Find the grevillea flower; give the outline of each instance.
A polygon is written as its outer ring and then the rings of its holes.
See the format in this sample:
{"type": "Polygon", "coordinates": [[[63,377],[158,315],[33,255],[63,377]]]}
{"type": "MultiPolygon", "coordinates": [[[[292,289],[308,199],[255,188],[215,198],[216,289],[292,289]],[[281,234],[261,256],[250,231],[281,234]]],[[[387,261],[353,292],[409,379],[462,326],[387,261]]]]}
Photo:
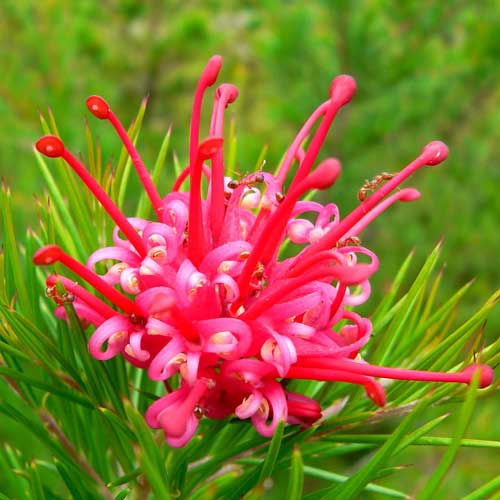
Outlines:
{"type": "MultiPolygon", "coordinates": [[[[376,405],[385,405],[385,393],[377,378],[470,383],[474,372],[480,371],[480,387],[490,385],[493,375],[488,365],[473,365],[458,373],[438,373],[374,366],[363,361],[358,353],[370,338],[372,323],[352,310],[370,296],[369,280],[380,264],[375,254],[361,245],[359,236],[368,224],[396,201],[412,201],[419,197],[418,190],[396,188],[420,167],[437,165],[447,158],[448,149],[442,142],[430,142],[411,163],[395,174],[382,174],[364,185],[359,194],[360,205],[342,219],[336,205],[301,200],[309,191],[330,188],[340,175],[340,163],[331,157],[316,165],[318,153],[337,112],[352,99],[356,87],[353,78],[342,74],[332,81],[328,99],[314,111],[288,149],[276,175],[259,170],[236,180],[224,176],[224,112],[239,94],[234,86],[225,83],[216,88],[208,136],[200,142],[200,120],[204,92],[216,82],[222,59],[214,55],[204,69],[195,92],[189,135],[189,163],[166,196],[160,195],[124,127],[102,97],[92,96],[86,101],[90,113],[113,126],[129,154],[156,215],[155,221],[126,217],[57,136],[44,136],[35,144],[38,151],[49,157],[60,157],[73,169],[114,221],[113,246],[97,249],[83,265],[53,244],[40,249],[33,258],[36,265],[60,263],[97,291],[106,300],[96,297],[78,283],[59,275],[48,276],[47,285],[50,292],[59,280],[73,297],[75,310],[84,325],[95,327],[88,344],[91,356],[104,361],[119,355],[146,372],[152,380],[165,382],[167,393],[151,405],[145,416],[150,427],[163,429],[169,445],[182,447],[194,435],[201,417],[249,419],[260,434],[270,437],[281,419],[293,424],[310,425],[321,417],[321,408],[314,399],[286,390],[283,378],[346,382],[361,385],[376,405]],[[285,258],[280,251],[286,241],[296,246],[295,256],[285,258]],[[103,275],[97,273],[96,264],[114,262],[103,275]],[[207,178],[208,189],[203,193],[202,176],[207,178]],[[179,190],[189,178],[189,192],[179,190]]],[[[64,310],[59,303],[55,313],[64,319],[64,310]]]]}

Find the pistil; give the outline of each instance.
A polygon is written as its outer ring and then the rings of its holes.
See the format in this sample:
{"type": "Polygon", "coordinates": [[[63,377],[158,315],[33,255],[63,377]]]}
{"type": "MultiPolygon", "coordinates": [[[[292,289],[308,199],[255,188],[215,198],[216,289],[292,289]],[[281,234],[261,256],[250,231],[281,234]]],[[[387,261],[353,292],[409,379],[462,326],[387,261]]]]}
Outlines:
{"type": "Polygon", "coordinates": [[[493,379],[493,372],[492,368],[486,365],[477,364],[468,366],[460,372],[451,373],[414,370],[386,367],[377,366],[344,359],[331,359],[319,357],[307,357],[299,357],[297,365],[306,368],[318,368],[324,370],[340,371],[347,373],[363,375],[367,376],[403,380],[423,381],[432,382],[449,382],[470,384],[476,372],[479,371],[480,382],[478,387],[483,388],[491,384],[493,379]]]}
{"type": "Polygon", "coordinates": [[[193,168],[195,163],[198,149],[200,122],[203,97],[204,93],[208,87],[212,86],[215,82],[222,65],[222,58],[218,54],[210,58],[201,75],[196,88],[193,104],[190,129],[189,156],[189,163],[191,168],[193,168]]]}
{"type": "Polygon", "coordinates": [[[339,222],[340,223],[327,233],[320,239],[305,249],[301,255],[304,257],[316,252],[331,248],[357,223],[367,214],[376,207],[383,198],[397,187],[407,178],[420,168],[426,165],[431,166],[437,165],[446,159],[448,153],[448,149],[446,145],[439,141],[434,141],[426,146],[418,157],[390,180],[369,197],[347,216],[339,222]]]}
{"type": "Polygon", "coordinates": [[[109,318],[117,315],[117,312],[104,302],[88,291],[77,283],[65,277],[58,275],[52,275],[47,278],[46,283],[48,287],[56,286],[57,282],[61,283],[67,291],[71,293],[89,306],[104,318],[108,319],[109,318]]]}
{"type": "Polygon", "coordinates": [[[257,263],[261,261],[265,263],[269,260],[275,251],[288,221],[290,217],[291,212],[297,201],[304,193],[312,189],[324,189],[331,186],[335,182],[339,175],[340,171],[340,163],[334,158],[326,160],[319,165],[314,172],[309,175],[294,188],[292,188],[278,208],[269,218],[254,246],[249,257],[246,261],[238,280],[238,284],[241,297],[245,297],[249,290],[250,286],[250,278],[256,267],[257,263]]]}
{"type": "Polygon", "coordinates": [[[330,97],[329,106],[306,152],[305,156],[298,169],[291,184],[290,189],[293,187],[308,175],[315,161],[332,123],[339,109],[350,102],[356,90],[356,84],[353,78],[347,75],[340,75],[333,80],[330,89],[330,97]]]}
{"type": "Polygon", "coordinates": [[[286,375],[287,378],[306,380],[315,380],[343,382],[360,385],[363,385],[368,396],[379,406],[385,406],[385,394],[383,388],[374,380],[367,376],[352,372],[332,369],[326,369],[320,368],[299,366],[296,364],[290,368],[286,375]]]}
{"type": "Polygon", "coordinates": [[[114,221],[137,251],[141,257],[145,257],[146,253],[145,247],[139,235],[124,215],[112,201],[111,199],[102,188],[73,154],[66,149],[62,140],[55,136],[48,135],[39,139],[36,143],[36,147],[38,151],[48,157],[54,158],[61,157],[75,172],[82,180],[114,221]]]}
{"type": "Polygon", "coordinates": [[[298,160],[297,156],[301,145],[306,139],[311,129],[318,119],[325,114],[330,105],[330,99],[320,105],[312,114],[305,123],[288,149],[286,154],[281,164],[276,177],[280,184],[284,183],[294,158],[298,160]]]}
{"type": "Polygon", "coordinates": [[[287,295],[304,285],[311,282],[323,280],[331,280],[338,277],[338,266],[318,266],[296,277],[282,280],[279,281],[270,288],[267,289],[265,295],[258,297],[256,301],[244,312],[238,317],[241,319],[250,320],[255,319],[272,306],[285,299],[287,295]]]}
{"type": "Polygon", "coordinates": [[[134,314],[141,315],[140,310],[134,302],[111,286],[96,274],[75,259],[63,252],[61,248],[55,245],[49,245],[39,249],[34,255],[33,260],[34,264],[45,266],[59,262],[86,281],[114,304],[128,314],[134,314]]]}
{"type": "MultiPolygon", "coordinates": [[[[225,206],[224,189],[224,166],[223,151],[221,147],[212,160],[212,165],[210,189],[210,225],[215,247],[223,223],[225,206]]],[[[216,91],[212,121],[210,129],[210,136],[223,137],[224,119],[224,110],[230,103],[234,102],[238,95],[238,91],[235,86],[228,84],[223,84],[216,91]]]]}
{"type": "Polygon", "coordinates": [[[112,125],[120,138],[128,153],[150,200],[159,220],[161,220],[162,204],[161,198],[138,152],[130,138],[126,130],[118,118],[110,108],[107,102],[101,96],[90,96],[86,102],[88,108],[91,113],[98,118],[108,120],[112,125]]]}
{"type": "Polygon", "coordinates": [[[220,137],[212,137],[205,140],[200,144],[194,165],[190,170],[189,216],[188,233],[188,256],[194,265],[198,266],[206,253],[205,228],[202,213],[201,178],[203,162],[208,159],[214,157],[223,145],[223,139],[220,137]]]}
{"type": "Polygon", "coordinates": [[[364,229],[384,211],[386,210],[397,201],[407,202],[414,201],[420,198],[420,193],[415,189],[411,188],[407,188],[396,192],[385,199],[376,206],[356,223],[350,230],[346,232],[343,238],[344,240],[351,237],[359,235],[364,229]]]}

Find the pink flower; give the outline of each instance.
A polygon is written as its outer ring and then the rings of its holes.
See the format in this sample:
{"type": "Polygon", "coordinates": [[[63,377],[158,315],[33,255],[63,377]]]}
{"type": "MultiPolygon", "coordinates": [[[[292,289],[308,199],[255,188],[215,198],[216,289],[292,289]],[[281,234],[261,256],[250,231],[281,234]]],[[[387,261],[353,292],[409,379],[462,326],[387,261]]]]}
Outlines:
{"type": "MultiPolygon", "coordinates": [[[[184,446],[194,434],[200,418],[222,418],[233,414],[241,420],[250,419],[259,434],[271,436],[280,420],[308,426],[321,417],[319,404],[309,397],[287,391],[281,382],[283,378],[339,381],[362,385],[376,405],[385,404],[385,393],[375,377],[469,383],[476,369],[480,371],[482,388],[493,381],[490,367],[476,364],[459,373],[434,373],[373,366],[359,360],[360,349],[368,342],[372,329],[371,321],[350,310],[370,297],[369,279],[379,266],[376,254],[361,246],[358,236],[368,224],[396,201],[413,201],[420,196],[415,189],[394,190],[418,168],[440,164],[447,157],[448,149],[441,141],[428,144],[416,159],[396,174],[381,174],[360,190],[360,206],[342,219],[336,205],[301,200],[310,190],[331,188],[340,174],[340,163],[332,157],[315,166],[317,156],[331,124],[338,111],[352,99],[356,86],[351,76],[341,75],[332,81],[329,98],[314,111],[289,148],[276,175],[259,171],[237,180],[224,177],[224,109],[238,97],[236,87],[224,83],[216,89],[208,137],[200,142],[200,117],[205,90],[216,82],[222,59],[214,55],[204,69],[195,92],[190,130],[189,164],[166,196],[160,196],[126,131],[107,103],[96,95],[87,99],[88,110],[101,120],[110,121],[128,151],[157,217],[154,221],[126,217],[59,138],[45,135],[35,145],[45,156],[61,158],[77,173],[116,224],[112,245],[95,251],[84,266],[53,244],[40,249],[33,258],[36,265],[50,265],[57,261],[94,287],[108,302],[98,299],[79,284],[61,276],[50,275],[46,283],[57,303],[54,286],[58,279],[73,296],[76,313],[84,324],[96,326],[88,342],[91,355],[102,361],[121,354],[135,366],[145,369],[152,380],[168,382],[177,373],[181,384],[151,405],[145,417],[152,428],[162,428],[170,446],[184,446]],[[280,248],[288,240],[297,246],[294,257],[281,257],[280,248]],[[103,276],[96,273],[95,265],[103,261],[114,261],[103,276]],[[294,163],[298,165],[286,191],[284,185],[294,163]],[[202,175],[208,179],[208,192],[202,192],[202,175]],[[189,193],[179,191],[189,177],[189,193]],[[312,134],[306,150],[301,145],[312,134]]],[[[64,311],[59,305],[55,313],[64,318],[64,311]]]]}

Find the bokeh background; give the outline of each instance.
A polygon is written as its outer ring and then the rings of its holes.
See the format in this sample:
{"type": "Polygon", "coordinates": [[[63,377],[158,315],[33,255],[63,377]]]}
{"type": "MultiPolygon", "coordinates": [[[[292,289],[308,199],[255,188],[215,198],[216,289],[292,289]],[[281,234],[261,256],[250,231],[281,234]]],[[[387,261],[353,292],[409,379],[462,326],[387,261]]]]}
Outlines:
{"type": "MultiPolygon", "coordinates": [[[[119,140],[85,111],[85,97],[96,92],[106,98],[126,124],[133,118],[144,95],[150,96],[139,145],[147,164],[153,162],[166,129],[173,123],[172,146],[183,163],[186,158],[191,100],[199,73],[210,56],[219,52],[225,61],[220,80],[237,84],[241,94],[231,108],[238,137],[237,165],[241,173],[251,170],[265,145],[268,169],[274,168],[305,119],[328,95],[329,82],[337,73],[349,73],[357,79],[358,91],[352,103],[339,114],[322,153],[338,157],[344,166],[341,181],[324,198],[337,202],[343,215],[357,205],[356,193],[364,181],[383,171],[395,172],[412,160],[426,143],[439,138],[448,144],[452,153],[444,165],[419,171],[410,183],[422,192],[422,199],[410,205],[399,204],[372,225],[362,241],[381,258],[381,268],[373,282],[376,292],[373,304],[388,285],[404,257],[415,248],[415,270],[438,240],[444,237],[443,266],[443,297],[475,276],[476,280],[459,315],[464,317],[488,297],[499,284],[500,150],[500,1],[477,2],[408,0],[404,2],[376,0],[328,1],[124,1],[4,0],[0,5],[0,175],[13,188],[18,236],[21,240],[26,226],[37,226],[35,196],[44,196],[44,186],[31,149],[40,132],[38,113],[52,108],[62,136],[70,149],[85,152],[84,122],[86,118],[102,142],[105,155],[116,158],[120,149],[119,140]]],[[[499,457],[466,449],[455,470],[450,499],[490,478],[499,457]]],[[[493,438],[486,430],[500,410],[498,401],[491,401],[479,411],[471,436],[493,438]]],[[[398,476],[410,484],[419,484],[434,464],[431,460],[398,476]]],[[[500,326],[498,311],[486,327],[485,335],[496,339],[500,326]]],[[[418,452],[412,452],[408,464],[420,462],[418,452]]],[[[159,191],[169,189],[169,178],[159,191]]]]}

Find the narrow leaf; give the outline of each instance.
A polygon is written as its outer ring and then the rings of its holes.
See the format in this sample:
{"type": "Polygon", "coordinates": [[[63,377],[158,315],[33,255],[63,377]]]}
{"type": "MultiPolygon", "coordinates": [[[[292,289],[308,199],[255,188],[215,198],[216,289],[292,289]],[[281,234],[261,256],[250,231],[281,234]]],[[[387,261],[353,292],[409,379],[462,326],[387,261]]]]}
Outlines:
{"type": "Polygon", "coordinates": [[[160,452],[146,423],[143,416],[139,414],[135,408],[133,408],[129,401],[125,401],[124,404],[126,413],[131,423],[138,440],[140,449],[139,460],[142,469],[157,497],[167,500],[171,498],[170,494],[166,487],[166,482],[168,478],[160,452]]]}
{"type": "Polygon", "coordinates": [[[483,500],[487,499],[492,500],[498,500],[500,494],[497,492],[500,492],[500,474],[490,481],[474,491],[462,498],[462,500],[483,500]],[[495,496],[489,496],[493,494],[495,496]]]}
{"type": "Polygon", "coordinates": [[[368,483],[377,473],[382,466],[387,465],[389,459],[394,452],[397,446],[408,432],[416,420],[422,413],[425,408],[430,404],[431,398],[425,398],[420,402],[410,414],[406,416],[398,427],[391,436],[379,450],[371,458],[366,465],[344,483],[332,490],[322,498],[326,499],[342,498],[344,500],[355,499],[368,483]]]}
{"type": "Polygon", "coordinates": [[[460,447],[462,439],[470,422],[475,405],[477,394],[477,390],[479,383],[479,374],[477,371],[467,391],[466,398],[461,409],[456,427],[455,435],[453,439],[442,458],[438,466],[417,498],[421,500],[436,498],[436,493],[450,467],[451,467],[460,447]]]}
{"type": "Polygon", "coordinates": [[[276,428],[269,446],[267,454],[261,468],[259,479],[259,482],[263,481],[266,478],[271,476],[274,467],[280,450],[281,444],[283,437],[284,427],[285,423],[282,419],[276,428]]]}
{"type": "MultiPolygon", "coordinates": [[[[304,471],[308,476],[315,477],[337,483],[345,483],[349,478],[346,476],[321,469],[308,466],[304,466],[304,471]]],[[[406,493],[393,489],[377,485],[373,483],[368,483],[364,488],[364,490],[385,495],[390,497],[399,498],[411,498],[406,493]]],[[[336,497],[339,498],[345,498],[343,497],[336,497]]],[[[331,498],[336,498],[334,497],[328,497],[331,498]]]]}
{"type": "Polygon", "coordinates": [[[290,500],[299,500],[302,498],[304,478],[304,466],[300,450],[296,445],[292,451],[291,462],[291,466],[289,478],[289,483],[286,497],[290,500]]]}

